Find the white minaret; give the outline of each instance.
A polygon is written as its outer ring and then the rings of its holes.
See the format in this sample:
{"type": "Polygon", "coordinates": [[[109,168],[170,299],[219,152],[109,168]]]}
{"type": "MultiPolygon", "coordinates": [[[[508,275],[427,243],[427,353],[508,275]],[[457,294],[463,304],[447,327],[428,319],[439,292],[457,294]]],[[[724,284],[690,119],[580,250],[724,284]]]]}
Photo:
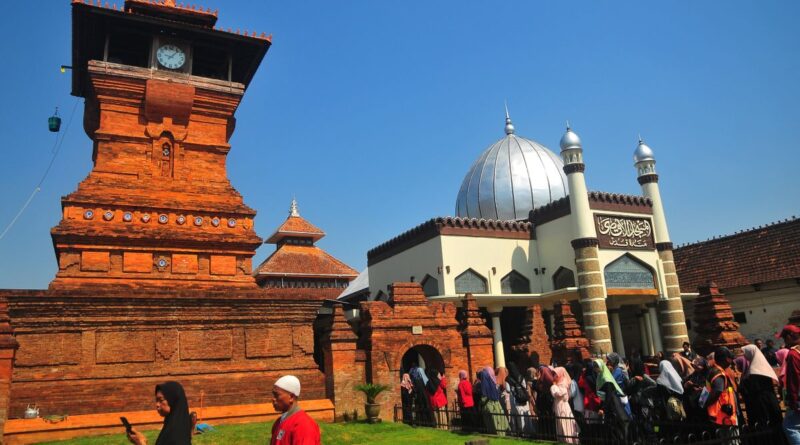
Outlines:
{"type": "Polygon", "coordinates": [[[640,136],[638,146],[634,153],[634,164],[637,170],[638,181],[642,188],[644,196],[651,199],[652,203],[654,232],[656,243],[669,243],[670,241],[664,212],[658,184],[658,176],[655,169],[656,162],[652,149],[647,145],[643,141],[640,136]]]}
{"type": "Polygon", "coordinates": [[[588,199],[588,191],[586,186],[584,173],[585,167],[582,156],[582,147],[580,139],[577,134],[573,132],[567,122],[566,132],[560,140],[561,154],[564,164],[564,171],[568,178],[570,208],[573,221],[573,235],[576,239],[595,238],[596,234],[588,199]]]}

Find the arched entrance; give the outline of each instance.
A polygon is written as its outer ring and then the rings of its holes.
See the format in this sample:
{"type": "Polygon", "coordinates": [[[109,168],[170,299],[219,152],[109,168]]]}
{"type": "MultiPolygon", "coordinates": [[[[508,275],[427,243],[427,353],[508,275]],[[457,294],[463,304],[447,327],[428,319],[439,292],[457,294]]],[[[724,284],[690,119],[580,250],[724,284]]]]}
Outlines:
{"type": "Polygon", "coordinates": [[[443,357],[434,347],[427,345],[418,345],[411,348],[405,352],[401,360],[401,365],[400,374],[406,373],[413,366],[417,366],[426,370],[430,368],[436,369],[440,372],[444,371],[445,365],[443,357]]]}

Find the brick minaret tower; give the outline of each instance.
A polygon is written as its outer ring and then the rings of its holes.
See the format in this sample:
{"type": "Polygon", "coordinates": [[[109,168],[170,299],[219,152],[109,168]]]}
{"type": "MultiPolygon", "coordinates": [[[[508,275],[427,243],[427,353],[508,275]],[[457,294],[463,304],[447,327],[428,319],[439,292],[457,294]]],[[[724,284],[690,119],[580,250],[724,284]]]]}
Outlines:
{"type": "Polygon", "coordinates": [[[251,259],[261,241],[253,229],[255,211],[246,205],[228,180],[225,164],[235,123],[234,115],[248,84],[271,44],[269,36],[216,30],[217,13],[192,6],[177,6],[173,0],[125,0],[123,9],[97,7],[79,0],[73,0],[73,64],[72,95],[85,98],[84,128],[93,144],[93,169],[74,192],[62,198],[63,219],[51,232],[59,267],[51,289],[84,288],[88,286],[222,288],[256,287],[251,271],[251,259]]]}
{"type": "Polygon", "coordinates": [[[573,239],[571,243],[574,250],[580,298],[586,335],[591,342],[592,353],[607,353],[611,351],[611,340],[602,274],[599,261],[598,241],[589,204],[588,195],[584,174],[585,168],[582,157],[582,146],[579,137],[568,127],[560,142],[561,156],[564,162],[564,171],[568,176],[570,211],[573,224],[573,239]]]}
{"type": "Polygon", "coordinates": [[[680,295],[680,289],[672,252],[673,246],[670,240],[658,184],[658,176],[655,170],[656,163],[653,152],[640,138],[638,146],[634,154],[635,165],[644,196],[652,200],[654,234],[656,246],[659,253],[659,262],[663,269],[664,282],[665,288],[661,290],[661,297],[658,302],[660,330],[662,335],[665,352],[681,352],[683,342],[688,341],[688,336],[682,302],[680,295]]]}

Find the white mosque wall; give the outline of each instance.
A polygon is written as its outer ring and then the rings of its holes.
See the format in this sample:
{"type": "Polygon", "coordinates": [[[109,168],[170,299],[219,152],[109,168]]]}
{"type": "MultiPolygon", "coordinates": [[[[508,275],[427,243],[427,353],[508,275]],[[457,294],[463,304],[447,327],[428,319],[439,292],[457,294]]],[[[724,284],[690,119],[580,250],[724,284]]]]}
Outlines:
{"type": "Polygon", "coordinates": [[[427,273],[438,280],[439,286],[439,293],[443,294],[443,275],[439,275],[439,268],[443,265],[441,237],[435,237],[394,255],[368,267],[370,296],[375,298],[380,290],[387,294],[387,286],[395,282],[407,282],[413,277],[415,282],[421,282],[427,273]]]}
{"type": "MultiPolygon", "coordinates": [[[[791,313],[795,310],[800,310],[800,284],[795,280],[783,280],[763,284],[756,291],[753,286],[749,286],[726,289],[723,291],[730,303],[732,311],[737,318],[747,320],[739,323],[739,330],[751,343],[757,338],[764,340],[771,338],[786,324],[791,313]]],[[[692,298],[684,298],[684,311],[687,321],[694,318],[694,303],[692,298]]],[[[696,334],[693,321],[692,327],[689,331],[689,337],[693,340],[696,334]]],[[[782,345],[782,340],[775,340],[777,345],[782,345]]]]}
{"type": "Polygon", "coordinates": [[[450,272],[445,274],[444,285],[444,295],[456,295],[455,278],[470,268],[488,280],[488,293],[495,294],[501,294],[501,279],[514,269],[530,281],[532,293],[538,293],[541,285],[539,281],[540,277],[533,274],[533,268],[538,267],[539,260],[530,240],[526,240],[480,237],[454,236],[441,236],[443,259],[443,264],[450,267],[450,272]]]}
{"type": "Polygon", "coordinates": [[[572,233],[572,227],[571,214],[535,227],[536,233],[536,238],[535,245],[542,259],[542,263],[540,267],[545,267],[545,272],[541,292],[554,291],[552,277],[560,267],[570,269],[574,274],[577,282],[577,274],[574,254],[574,250],[571,246],[571,242],[574,237],[572,233]]]}

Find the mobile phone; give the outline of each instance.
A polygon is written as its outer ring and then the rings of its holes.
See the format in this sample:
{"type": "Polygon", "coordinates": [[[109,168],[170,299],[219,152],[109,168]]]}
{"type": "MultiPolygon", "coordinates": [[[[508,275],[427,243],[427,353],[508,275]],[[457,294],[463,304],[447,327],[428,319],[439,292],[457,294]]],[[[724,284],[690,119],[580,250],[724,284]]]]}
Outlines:
{"type": "Polygon", "coordinates": [[[126,417],[120,417],[120,420],[124,426],[127,434],[130,434],[132,429],[132,426],[126,417]]]}

